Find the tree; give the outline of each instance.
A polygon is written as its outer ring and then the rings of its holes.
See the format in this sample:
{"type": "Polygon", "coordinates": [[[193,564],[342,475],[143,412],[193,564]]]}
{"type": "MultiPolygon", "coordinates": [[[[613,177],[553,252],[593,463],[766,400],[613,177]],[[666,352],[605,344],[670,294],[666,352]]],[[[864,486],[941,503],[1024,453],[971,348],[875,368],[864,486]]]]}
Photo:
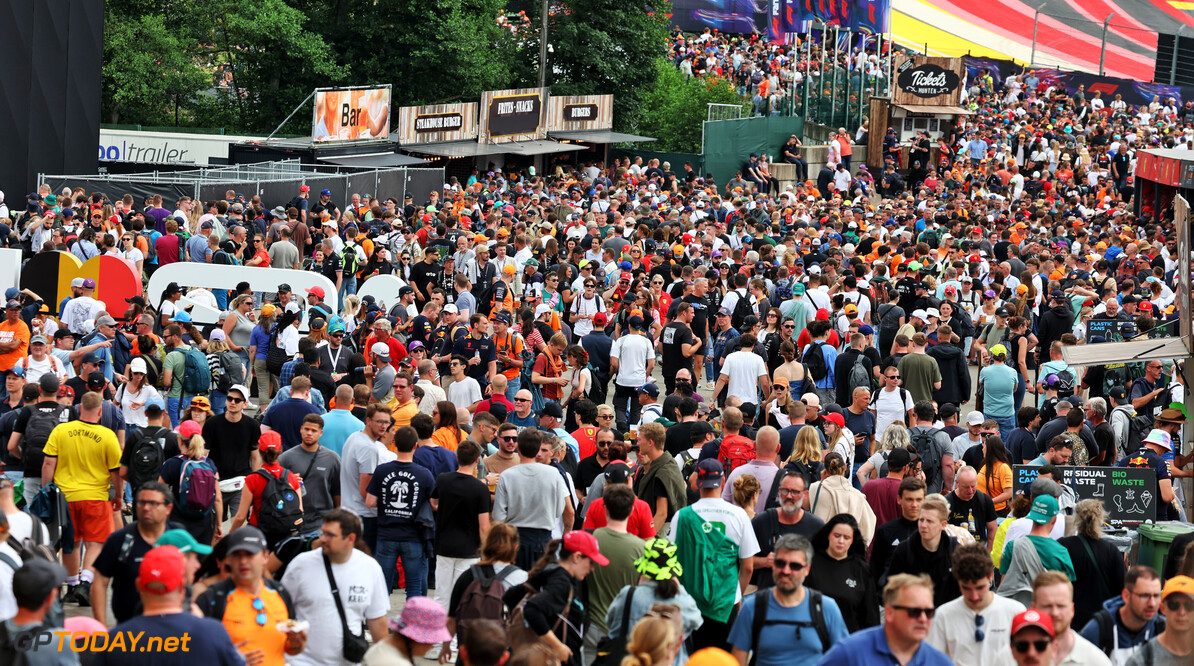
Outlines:
{"type": "MultiPolygon", "coordinates": [[[[614,118],[617,129],[629,129],[637,126],[649,92],[656,84],[657,69],[655,65],[665,47],[668,32],[667,15],[671,4],[638,0],[562,0],[562,10],[552,15],[548,39],[551,49],[547,82],[555,95],[614,94],[614,118]]],[[[525,45],[535,57],[537,67],[538,35],[525,45]]]]}
{"type": "MultiPolygon", "coordinates": [[[[634,129],[638,133],[657,138],[658,142],[650,146],[652,150],[694,153],[701,153],[702,123],[707,117],[707,108],[710,103],[744,105],[742,98],[729,80],[715,76],[697,77],[687,77],[663,57],[657,57],[655,64],[656,79],[654,87],[646,93],[642,102],[642,115],[639,123],[634,129]]],[[[744,109],[744,115],[749,115],[748,110],[744,109]]]]}
{"type": "Polygon", "coordinates": [[[109,14],[105,27],[104,62],[102,69],[102,116],[108,123],[129,123],[159,125],[178,124],[180,109],[189,108],[192,95],[207,84],[207,75],[196,65],[194,54],[185,41],[166,29],[164,17],[158,13],[129,17],[109,14]]]}

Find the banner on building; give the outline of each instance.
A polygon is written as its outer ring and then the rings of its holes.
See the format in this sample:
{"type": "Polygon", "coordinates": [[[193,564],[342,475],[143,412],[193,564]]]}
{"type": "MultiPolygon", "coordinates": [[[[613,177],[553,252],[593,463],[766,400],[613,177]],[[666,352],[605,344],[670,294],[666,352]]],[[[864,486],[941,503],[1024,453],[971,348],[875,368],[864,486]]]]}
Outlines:
{"type": "Polygon", "coordinates": [[[487,91],[482,94],[480,106],[479,137],[481,142],[492,144],[545,139],[547,132],[547,110],[548,88],[529,88],[498,91],[487,91]]]}
{"type": "Polygon", "coordinates": [[[386,139],[389,135],[391,85],[365,87],[316,89],[315,94],[312,135],[313,142],[330,142],[386,139]]]}
{"type": "Polygon", "coordinates": [[[446,104],[406,107],[400,107],[398,111],[398,140],[401,145],[410,145],[470,140],[476,139],[478,135],[478,113],[479,105],[476,101],[446,104]]]}
{"type": "Polygon", "coordinates": [[[548,104],[548,132],[572,131],[607,130],[613,129],[613,94],[605,95],[559,96],[550,96],[548,104]]]}

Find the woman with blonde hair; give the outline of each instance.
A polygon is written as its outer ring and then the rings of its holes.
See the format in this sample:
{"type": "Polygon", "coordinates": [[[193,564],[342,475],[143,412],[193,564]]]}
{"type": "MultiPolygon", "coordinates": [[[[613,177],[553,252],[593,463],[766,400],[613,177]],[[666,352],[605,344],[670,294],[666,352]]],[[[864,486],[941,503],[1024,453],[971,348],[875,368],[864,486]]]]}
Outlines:
{"type": "Polygon", "coordinates": [[[255,316],[253,310],[255,299],[251,294],[241,294],[231,301],[228,307],[228,313],[222,327],[228,341],[229,349],[237,354],[245,368],[252,368],[252,360],[248,353],[251,345],[252,330],[255,324],[255,316]]]}
{"type": "Polygon", "coordinates": [[[1124,588],[1126,571],[1124,558],[1115,544],[1102,538],[1107,513],[1101,499],[1087,499],[1077,503],[1073,510],[1077,528],[1077,534],[1058,539],[1058,543],[1067,549],[1079,580],[1087,582],[1074,588],[1074,621],[1071,626],[1082,627],[1102,608],[1104,600],[1120,597],[1124,588]]]}
{"type": "Polygon", "coordinates": [[[221,539],[222,493],[218,491],[219,474],[214,462],[208,458],[205,440],[201,434],[202,426],[193,420],[181,423],[177,433],[177,444],[172,447],[170,441],[176,433],[165,433],[166,456],[158,481],[168,486],[171,490],[175,499],[169,519],[178,523],[201,544],[211,544],[221,539]],[[197,493],[196,474],[209,474],[214,482],[212,496],[200,497],[197,493]],[[186,494],[180,491],[184,479],[188,481],[186,494]],[[180,451],[182,455],[170,455],[175,451],[180,451]]]}
{"type": "Polygon", "coordinates": [[[848,477],[850,470],[842,456],[835,452],[830,452],[824,460],[825,468],[822,480],[811,485],[804,496],[804,507],[825,521],[840,513],[847,513],[857,518],[864,541],[869,545],[874,533],[876,525],[875,515],[863,493],[852,486],[848,477]]]}
{"type": "Polygon", "coordinates": [[[752,520],[755,516],[755,510],[758,499],[762,489],[759,480],[754,476],[750,474],[743,474],[734,481],[733,488],[733,498],[734,504],[744,509],[752,520]]]}
{"type": "Polygon", "coordinates": [[[621,666],[661,666],[675,662],[683,642],[683,635],[676,630],[675,614],[671,618],[658,615],[644,617],[633,627],[627,647],[627,656],[623,658],[621,666]]]}
{"type": "Polygon", "coordinates": [[[869,480],[878,478],[879,472],[891,451],[896,448],[903,448],[908,449],[910,445],[910,433],[903,423],[893,422],[884,431],[876,448],[876,453],[861,465],[856,475],[860,483],[864,484],[869,480]]]}
{"type": "MultiPolygon", "coordinates": [[[[798,431],[793,447],[792,453],[788,459],[785,469],[800,473],[806,481],[806,488],[811,487],[813,483],[821,479],[824,468],[821,441],[819,434],[814,426],[806,425],[798,431]]],[[[792,406],[794,410],[805,410],[804,403],[792,406]]]]}

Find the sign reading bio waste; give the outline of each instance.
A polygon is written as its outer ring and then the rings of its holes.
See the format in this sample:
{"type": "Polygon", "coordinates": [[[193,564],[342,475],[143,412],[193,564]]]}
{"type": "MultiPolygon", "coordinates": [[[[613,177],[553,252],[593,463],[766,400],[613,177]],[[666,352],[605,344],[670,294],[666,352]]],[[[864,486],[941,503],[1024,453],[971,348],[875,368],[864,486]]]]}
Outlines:
{"type": "Polygon", "coordinates": [[[331,142],[386,139],[389,133],[391,85],[365,87],[316,89],[315,94],[312,137],[314,142],[331,142]]]}

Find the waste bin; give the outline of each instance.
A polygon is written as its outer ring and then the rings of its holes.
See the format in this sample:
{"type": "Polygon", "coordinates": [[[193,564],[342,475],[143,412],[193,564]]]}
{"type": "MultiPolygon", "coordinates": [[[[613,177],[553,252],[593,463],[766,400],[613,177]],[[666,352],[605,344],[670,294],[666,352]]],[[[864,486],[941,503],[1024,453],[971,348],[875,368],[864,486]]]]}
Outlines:
{"type": "Polygon", "coordinates": [[[1139,536],[1139,546],[1137,564],[1149,566],[1159,572],[1163,571],[1165,561],[1174,538],[1180,535],[1194,531],[1194,525],[1182,523],[1177,521],[1163,521],[1156,523],[1147,523],[1139,525],[1137,529],[1139,536]]]}

